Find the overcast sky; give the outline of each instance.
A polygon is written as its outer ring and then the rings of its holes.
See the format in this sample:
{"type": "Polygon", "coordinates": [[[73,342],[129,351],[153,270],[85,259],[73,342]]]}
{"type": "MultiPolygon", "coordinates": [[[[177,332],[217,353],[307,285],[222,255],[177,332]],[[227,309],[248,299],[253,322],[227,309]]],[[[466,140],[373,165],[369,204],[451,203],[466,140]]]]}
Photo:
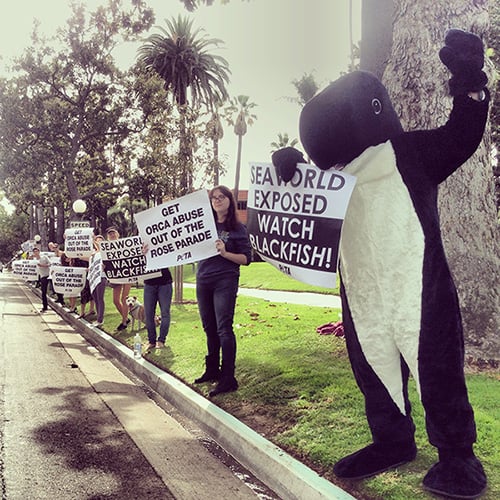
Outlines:
{"type": "MultiPolygon", "coordinates": [[[[202,7],[192,14],[187,13],[179,0],[148,0],[156,15],[156,25],[164,25],[164,20],[182,13],[194,18],[193,28],[204,28],[209,38],[218,38],[224,41],[224,48],[217,52],[228,60],[232,74],[229,91],[232,96],[247,95],[258,105],[253,110],[258,119],[243,139],[242,167],[240,190],[248,187],[248,163],[252,161],[270,161],[270,143],[277,140],[278,133],[287,133],[292,138],[298,138],[299,105],[287,102],[286,97],[297,97],[291,81],[313,71],[317,81],[322,86],[337,78],[340,72],[346,70],[349,59],[349,0],[231,0],[228,5],[220,5],[220,0],[216,0],[212,7],[202,7]]],[[[52,35],[58,26],[62,26],[70,15],[69,0],[0,0],[0,65],[4,65],[28,45],[34,17],[39,20],[43,34],[52,35]]],[[[231,128],[226,127],[220,149],[229,172],[221,181],[232,188],[234,184],[234,168],[238,141],[231,128]]],[[[353,0],[353,41],[358,44],[360,37],[360,0],[353,0]]],[[[135,49],[128,48],[118,55],[124,65],[132,62],[136,55],[135,49]]],[[[105,0],[86,0],[85,3],[91,11],[97,5],[106,4],[105,0]]]]}

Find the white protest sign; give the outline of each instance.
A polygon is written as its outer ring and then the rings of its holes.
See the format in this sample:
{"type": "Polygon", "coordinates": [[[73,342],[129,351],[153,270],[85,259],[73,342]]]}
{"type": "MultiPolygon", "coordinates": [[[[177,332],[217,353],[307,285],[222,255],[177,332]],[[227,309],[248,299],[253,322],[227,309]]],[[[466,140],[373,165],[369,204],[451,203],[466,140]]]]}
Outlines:
{"type": "Polygon", "coordinates": [[[22,277],[25,281],[37,281],[39,273],[38,270],[38,260],[34,259],[23,259],[22,262],[22,269],[21,273],[22,277]]]}
{"type": "Polygon", "coordinates": [[[72,258],[90,257],[93,252],[93,228],[67,228],[64,234],[65,242],[64,246],[67,257],[72,258]]]}
{"type": "Polygon", "coordinates": [[[51,266],[50,272],[52,279],[53,288],[56,293],[63,294],[68,297],[78,297],[85,285],[87,272],[87,268],[78,267],[56,266],[51,266]]]}
{"type": "Polygon", "coordinates": [[[47,254],[51,263],[51,265],[60,265],[60,257],[59,257],[52,253],[53,254],[47,254]]]}
{"type": "Polygon", "coordinates": [[[21,249],[22,249],[24,253],[31,253],[35,245],[34,240],[27,240],[21,244],[21,249]]]}
{"type": "Polygon", "coordinates": [[[177,199],[138,213],[134,216],[141,238],[148,247],[147,260],[147,269],[157,269],[195,262],[216,255],[215,241],[218,237],[210,201],[206,190],[200,190],[177,199]]]}
{"type": "Polygon", "coordinates": [[[13,273],[20,276],[26,281],[36,281],[38,278],[38,261],[33,259],[30,260],[26,259],[17,259],[12,262],[12,267],[13,273]]]}
{"type": "Polygon", "coordinates": [[[104,241],[100,243],[100,252],[106,276],[109,281],[114,284],[123,284],[134,283],[141,279],[147,279],[161,276],[161,272],[153,272],[149,273],[146,268],[146,258],[142,251],[142,239],[138,236],[131,236],[133,237],[120,238],[116,240],[104,241]]]}
{"type": "Polygon", "coordinates": [[[100,253],[95,253],[91,258],[89,262],[88,274],[88,278],[91,294],[102,280],[102,258],[100,253]]]}
{"type": "Polygon", "coordinates": [[[12,262],[12,270],[14,274],[18,275],[22,275],[23,264],[23,260],[21,259],[17,259],[12,262]]]}
{"type": "Polygon", "coordinates": [[[342,224],[356,180],[353,176],[334,170],[323,171],[311,164],[298,164],[296,173],[288,184],[278,177],[274,165],[266,163],[252,163],[247,206],[247,226],[252,247],[262,258],[293,278],[309,284],[330,288],[335,288],[339,246],[342,224]]]}

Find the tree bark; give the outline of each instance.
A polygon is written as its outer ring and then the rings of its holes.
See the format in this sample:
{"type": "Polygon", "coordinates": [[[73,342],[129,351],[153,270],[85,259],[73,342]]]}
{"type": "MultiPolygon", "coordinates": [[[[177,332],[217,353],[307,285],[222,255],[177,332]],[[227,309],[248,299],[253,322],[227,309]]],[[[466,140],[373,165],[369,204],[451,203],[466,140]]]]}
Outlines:
{"type": "MultiPolygon", "coordinates": [[[[497,334],[500,329],[499,258],[498,227],[496,221],[493,169],[491,162],[489,130],[486,130],[482,143],[472,158],[440,186],[439,205],[443,238],[449,264],[457,286],[461,305],[468,362],[497,366],[500,359],[500,342],[497,334]]],[[[387,88],[405,129],[410,130],[435,128],[445,123],[452,104],[447,85],[450,75],[438,57],[439,49],[443,46],[445,34],[450,28],[457,27],[475,33],[486,41],[488,25],[488,5],[486,0],[470,2],[455,0],[442,3],[431,0],[394,0],[393,24],[384,30],[392,32],[392,47],[391,56],[383,71],[383,81],[387,88]]],[[[364,16],[374,15],[376,1],[364,0],[364,16]]],[[[383,61],[380,56],[371,60],[383,61]]]]}
{"type": "Polygon", "coordinates": [[[41,250],[46,250],[48,247],[47,224],[45,217],[45,212],[43,207],[37,205],[36,210],[36,215],[37,223],[39,231],[39,234],[41,238],[41,250]]]}
{"type": "Polygon", "coordinates": [[[394,0],[364,0],[362,11],[362,38],[360,46],[361,50],[360,55],[360,68],[365,71],[369,71],[382,80],[384,71],[391,55],[392,43],[392,22],[394,10],[394,0]]]}
{"type": "Polygon", "coordinates": [[[233,192],[233,193],[237,207],[238,206],[239,188],[240,175],[241,165],[242,143],[242,141],[243,135],[238,135],[238,140],[237,159],[235,177],[235,184],[233,192]]]}
{"type": "Polygon", "coordinates": [[[65,220],[65,214],[64,207],[63,203],[59,203],[56,208],[56,242],[62,245],[64,244],[65,220]]]}

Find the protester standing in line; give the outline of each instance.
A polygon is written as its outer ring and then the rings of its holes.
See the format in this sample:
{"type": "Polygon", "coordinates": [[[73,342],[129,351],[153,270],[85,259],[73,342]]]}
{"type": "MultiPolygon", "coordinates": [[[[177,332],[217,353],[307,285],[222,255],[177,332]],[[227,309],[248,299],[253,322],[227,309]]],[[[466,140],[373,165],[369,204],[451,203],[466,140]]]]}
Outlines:
{"type": "Polygon", "coordinates": [[[48,310],[48,301],[47,296],[49,275],[51,262],[47,255],[41,255],[39,248],[35,247],[33,250],[33,255],[34,259],[38,261],[38,271],[40,279],[41,292],[42,298],[42,308],[40,311],[42,314],[48,310]]]}
{"type": "MultiPolygon", "coordinates": [[[[59,247],[59,244],[53,242],[49,242],[48,245],[49,250],[53,251],[55,255],[59,260],[58,264],[62,266],[61,259],[62,252],[59,247]]],[[[63,294],[59,293],[56,293],[56,303],[58,303],[62,306],[65,306],[64,298],[63,294]]],[[[53,289],[53,283],[52,285],[52,291],[53,289]]]]}
{"type": "Polygon", "coordinates": [[[236,339],[233,329],[233,321],[239,282],[240,266],[251,264],[251,248],[246,228],[238,219],[236,202],[230,189],[224,186],[216,186],[209,193],[218,234],[218,238],[215,244],[219,255],[198,262],[196,281],[196,292],[200,316],[207,339],[207,347],[208,353],[205,359],[206,369],[202,376],[194,381],[198,383],[218,381],[217,386],[210,392],[210,396],[233,391],[239,387],[235,377],[236,339]],[[223,361],[219,367],[221,355],[223,361]]]}
{"type": "MultiPolygon", "coordinates": [[[[101,278],[99,282],[91,293],[95,306],[97,317],[95,321],[91,324],[100,327],[103,323],[105,308],[105,302],[104,295],[107,282],[101,260],[100,270],[101,278]]],[[[89,266],[90,268],[96,259],[100,259],[100,244],[105,238],[101,235],[96,235],[94,238],[94,252],[89,261],[89,266]]]]}
{"type": "MultiPolygon", "coordinates": [[[[60,256],[61,264],[62,266],[67,267],[73,267],[73,259],[68,257],[64,251],[63,251],[60,256]]],[[[78,297],[74,296],[67,296],[66,298],[68,299],[69,307],[71,313],[77,313],[76,302],[78,297]]]]}
{"type": "MultiPolygon", "coordinates": [[[[113,302],[122,319],[117,328],[118,331],[126,329],[129,322],[128,315],[128,310],[126,302],[126,299],[129,294],[131,288],[131,284],[117,284],[109,283],[113,290],[113,302]]],[[[113,226],[106,229],[106,237],[108,241],[113,241],[121,238],[117,228],[113,226]]]]}
{"type": "Polygon", "coordinates": [[[146,349],[149,351],[155,348],[160,349],[164,347],[169,330],[171,317],[170,312],[172,297],[172,276],[168,268],[163,268],[161,271],[161,276],[144,280],[144,302],[145,320],[149,343],[146,349]],[[157,339],[156,322],[156,307],[158,303],[160,307],[160,318],[159,334],[157,339]]]}
{"type": "Polygon", "coordinates": [[[77,318],[84,318],[91,315],[95,314],[95,307],[93,299],[90,290],[90,285],[88,280],[88,276],[89,258],[73,258],[73,267],[83,267],[87,269],[87,275],[85,279],[85,283],[83,288],[80,293],[80,314],[77,318]],[[85,312],[87,303],[89,303],[89,312],[87,313],[85,312]]]}

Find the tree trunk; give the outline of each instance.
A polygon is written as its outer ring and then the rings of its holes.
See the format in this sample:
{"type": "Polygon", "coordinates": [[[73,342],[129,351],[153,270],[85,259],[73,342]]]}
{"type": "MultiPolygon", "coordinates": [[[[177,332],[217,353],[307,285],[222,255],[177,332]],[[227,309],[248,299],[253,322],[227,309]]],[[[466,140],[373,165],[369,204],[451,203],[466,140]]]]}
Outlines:
{"type": "Polygon", "coordinates": [[[55,211],[54,207],[50,207],[48,211],[48,240],[51,241],[55,241],[56,239],[55,226],[55,211]]]}
{"type": "Polygon", "coordinates": [[[36,206],[36,217],[40,238],[41,236],[41,249],[45,251],[48,247],[47,224],[45,217],[44,210],[42,206],[36,206]]]}
{"type": "Polygon", "coordinates": [[[63,203],[59,203],[56,208],[56,242],[63,246],[64,241],[65,223],[65,216],[64,207],[63,203]]]}
{"type": "Polygon", "coordinates": [[[360,55],[360,69],[371,72],[381,80],[386,66],[390,58],[392,46],[392,21],[394,10],[394,0],[364,0],[362,11],[362,38],[360,46],[361,50],[360,55]]]}
{"type": "Polygon", "coordinates": [[[213,160],[214,170],[214,186],[218,186],[220,181],[219,182],[220,173],[219,152],[219,140],[217,139],[213,139],[213,150],[214,156],[213,160]]]}
{"type": "MultiPolygon", "coordinates": [[[[494,365],[498,365],[500,341],[497,334],[500,328],[498,244],[493,176],[493,168],[491,164],[488,129],[476,154],[441,186],[439,204],[443,239],[450,267],[456,283],[461,304],[468,361],[494,365]]],[[[467,2],[456,0],[440,3],[433,0],[395,0],[392,30],[388,25],[384,31],[393,31],[391,57],[383,72],[383,78],[405,130],[425,129],[437,127],[446,121],[452,102],[448,94],[447,81],[450,75],[439,59],[438,54],[448,28],[457,27],[476,33],[485,41],[488,22],[487,1],[467,2]]],[[[365,0],[363,18],[370,18],[370,9],[377,9],[375,0],[365,0]]],[[[384,47],[376,57],[372,54],[372,60],[383,61],[384,47]]],[[[371,44],[377,39],[371,32],[371,44]]]]}
{"type": "Polygon", "coordinates": [[[37,228],[36,211],[36,207],[35,205],[31,205],[30,210],[30,218],[29,222],[30,226],[30,240],[34,239],[35,233],[36,235],[38,230],[37,228]]]}
{"type": "Polygon", "coordinates": [[[181,265],[174,268],[174,298],[173,302],[176,304],[181,304],[183,301],[183,266],[181,265]]]}
{"type": "Polygon", "coordinates": [[[65,174],[66,182],[70,196],[71,201],[73,202],[76,200],[81,198],[77,183],[73,174],[73,172],[71,168],[65,170],[65,174]]]}
{"type": "Polygon", "coordinates": [[[235,199],[237,207],[238,205],[239,188],[240,174],[241,164],[242,144],[242,140],[243,136],[242,135],[238,135],[238,143],[237,158],[235,178],[235,183],[234,192],[233,192],[235,199]]]}

